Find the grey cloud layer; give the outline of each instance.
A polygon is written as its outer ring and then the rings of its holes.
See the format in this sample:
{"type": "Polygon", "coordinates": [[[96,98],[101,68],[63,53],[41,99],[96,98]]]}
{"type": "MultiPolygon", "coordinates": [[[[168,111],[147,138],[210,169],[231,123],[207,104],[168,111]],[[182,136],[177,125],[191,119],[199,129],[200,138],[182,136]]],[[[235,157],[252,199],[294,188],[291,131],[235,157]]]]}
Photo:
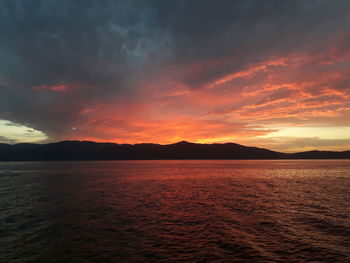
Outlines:
{"type": "Polygon", "coordinates": [[[0,117],[22,123],[26,123],[53,136],[74,124],[81,109],[97,101],[126,94],[137,94],[137,83],[145,79],[151,79],[168,67],[178,65],[184,66],[169,77],[183,83],[192,88],[199,88],[204,84],[228,73],[232,73],[254,63],[275,55],[307,49],[311,46],[316,50],[321,50],[334,37],[348,31],[350,24],[348,13],[350,2],[345,0],[329,1],[275,1],[244,0],[240,1],[222,0],[194,0],[146,1],[126,0],[122,1],[64,0],[57,1],[45,0],[1,0],[0,5],[0,117]],[[32,88],[44,85],[48,86],[66,84],[76,88],[68,95],[36,90],[32,88]],[[211,67],[200,69],[194,74],[189,74],[185,67],[212,60],[222,60],[229,58],[228,62],[211,67]]]}

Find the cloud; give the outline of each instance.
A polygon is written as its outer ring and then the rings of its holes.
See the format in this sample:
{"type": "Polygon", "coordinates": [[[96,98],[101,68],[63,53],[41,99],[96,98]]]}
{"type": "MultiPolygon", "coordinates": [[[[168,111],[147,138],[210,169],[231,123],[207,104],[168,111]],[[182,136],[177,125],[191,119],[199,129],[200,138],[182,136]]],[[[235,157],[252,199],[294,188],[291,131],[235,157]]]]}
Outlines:
{"type": "MultiPolygon", "coordinates": [[[[265,66],[270,64],[269,61],[243,71],[235,73],[238,76],[243,76],[238,85],[241,89],[242,98],[239,105],[228,105],[215,110],[212,114],[216,116],[224,116],[242,120],[245,119],[257,123],[299,123],[319,125],[335,124],[335,116],[338,121],[338,125],[344,125],[344,120],[349,114],[350,82],[348,82],[348,63],[339,62],[338,57],[331,60],[326,64],[314,64],[314,57],[307,53],[296,53],[291,56],[284,58],[282,63],[277,66],[265,66]],[[342,83],[341,87],[338,83],[342,83]],[[344,83],[348,83],[347,87],[344,83]]],[[[345,52],[337,54],[346,61],[350,61],[349,53],[345,52]]],[[[226,82],[226,90],[231,86],[237,87],[236,79],[232,79],[230,85],[226,82]]],[[[333,50],[338,43],[334,43],[325,51],[333,50]]],[[[323,53],[323,57],[328,56],[323,53]]]]}
{"type": "Polygon", "coordinates": [[[87,1],[83,3],[78,1],[3,1],[0,3],[1,15],[0,26],[2,34],[2,40],[0,46],[0,75],[2,79],[6,80],[6,84],[0,86],[0,113],[11,113],[11,120],[23,123],[27,122],[33,126],[53,135],[61,132],[60,126],[68,126],[72,125],[77,114],[84,105],[93,104],[97,101],[107,100],[135,90],[138,80],[145,71],[166,53],[167,34],[161,32],[161,28],[152,25],[151,8],[138,1],[123,1],[100,3],[93,1],[87,1]],[[72,91],[63,96],[64,91],[72,91]],[[35,108],[41,108],[39,113],[35,108]]]}
{"type": "Polygon", "coordinates": [[[0,136],[0,143],[10,144],[14,144],[17,143],[17,140],[8,138],[3,136],[0,136]]]}
{"type": "Polygon", "coordinates": [[[200,0],[140,1],[134,0],[104,1],[47,1],[5,0],[0,2],[0,28],[2,35],[0,46],[0,118],[40,130],[53,140],[65,138],[98,138],[112,140],[157,140],[157,132],[164,134],[164,141],[184,137],[201,140],[233,136],[245,133],[256,136],[255,126],[260,127],[268,123],[297,123],[321,121],[325,124],[344,125],[350,112],[349,97],[349,31],[350,20],[348,13],[350,2],[345,0],[331,1],[218,0],[200,0]],[[149,134],[143,137],[137,134],[149,134]]]}

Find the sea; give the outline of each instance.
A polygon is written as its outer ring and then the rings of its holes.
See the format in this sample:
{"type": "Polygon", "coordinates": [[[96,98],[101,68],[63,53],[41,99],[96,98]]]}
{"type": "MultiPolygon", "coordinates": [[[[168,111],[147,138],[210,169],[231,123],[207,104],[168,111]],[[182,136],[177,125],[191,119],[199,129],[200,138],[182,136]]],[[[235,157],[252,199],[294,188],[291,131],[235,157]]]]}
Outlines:
{"type": "Polygon", "coordinates": [[[0,162],[0,263],[49,262],[165,262],[299,262],[350,262],[350,160],[164,160],[160,161],[103,161],[61,162],[0,162]]]}

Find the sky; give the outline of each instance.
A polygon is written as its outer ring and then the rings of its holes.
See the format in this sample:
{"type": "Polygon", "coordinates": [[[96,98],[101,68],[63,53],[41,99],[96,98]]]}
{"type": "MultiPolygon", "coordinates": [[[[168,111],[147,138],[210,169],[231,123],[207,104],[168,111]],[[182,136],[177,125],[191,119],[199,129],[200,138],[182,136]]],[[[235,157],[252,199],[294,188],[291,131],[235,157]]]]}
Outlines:
{"type": "Polygon", "coordinates": [[[287,152],[310,150],[350,150],[350,0],[263,0],[166,0],[41,0],[0,0],[0,143],[49,142],[64,140],[87,140],[122,143],[153,143],[168,144],[183,140],[200,143],[232,142],[287,152]]]}

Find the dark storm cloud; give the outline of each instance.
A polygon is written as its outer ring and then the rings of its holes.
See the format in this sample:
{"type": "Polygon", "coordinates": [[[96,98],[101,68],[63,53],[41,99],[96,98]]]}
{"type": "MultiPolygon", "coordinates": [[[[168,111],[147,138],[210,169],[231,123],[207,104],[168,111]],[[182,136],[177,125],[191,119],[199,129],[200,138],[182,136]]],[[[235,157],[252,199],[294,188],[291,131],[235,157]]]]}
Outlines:
{"type": "Polygon", "coordinates": [[[144,59],[162,43],[156,28],[151,25],[152,19],[147,6],[137,1],[13,1],[1,1],[1,30],[2,34],[1,49],[1,71],[4,76],[26,86],[49,85],[63,82],[84,83],[91,85],[112,86],[118,89],[124,88],[125,75],[129,73],[133,60],[144,59]]]}
{"type": "Polygon", "coordinates": [[[160,30],[152,20],[151,7],[140,1],[48,1],[9,1],[0,1],[0,30],[1,34],[0,49],[0,117],[29,125],[49,133],[59,133],[72,123],[83,106],[91,104],[96,100],[112,97],[122,93],[126,93],[133,89],[133,82],[137,80],[141,74],[143,64],[147,61],[148,67],[157,60],[157,52],[166,52],[162,46],[166,44],[167,38],[160,30]],[[56,94],[47,90],[36,89],[36,87],[61,85],[67,84],[73,91],[68,94],[56,94]],[[155,57],[150,61],[149,56],[155,57]]]}
{"type": "MultiPolygon", "coordinates": [[[[194,61],[223,60],[232,59],[220,66],[205,68],[197,74],[181,74],[180,79],[193,87],[197,87],[216,78],[243,68],[250,64],[262,61],[271,56],[285,55],[287,52],[304,51],[311,48],[320,51],[332,41],[334,37],[345,33],[349,34],[350,19],[346,12],[350,7],[350,1],[233,1],[208,1],[169,1],[159,1],[163,4],[162,8],[167,11],[161,13],[160,23],[171,31],[173,37],[176,41],[176,48],[173,53],[175,58],[173,62],[190,64],[194,61]]],[[[348,40],[344,46],[349,47],[348,40]]]]}
{"type": "Polygon", "coordinates": [[[52,135],[58,134],[78,120],[80,111],[88,105],[92,105],[97,101],[133,94],[137,94],[138,82],[144,79],[151,79],[168,67],[173,66],[185,66],[167,76],[192,88],[197,88],[226,74],[231,73],[272,56],[310,48],[321,50],[332,37],[348,31],[349,25],[348,11],[350,7],[350,1],[271,1],[247,0],[241,1],[221,0],[217,1],[209,0],[136,1],[130,0],[119,1],[69,0],[52,1],[16,0],[2,0],[0,4],[0,117],[31,126],[52,135]],[[208,61],[220,61],[212,67],[201,67],[194,73],[188,74],[187,67],[204,64],[208,61]],[[68,85],[67,92],[62,89],[49,87],[59,85],[68,85]]]}

